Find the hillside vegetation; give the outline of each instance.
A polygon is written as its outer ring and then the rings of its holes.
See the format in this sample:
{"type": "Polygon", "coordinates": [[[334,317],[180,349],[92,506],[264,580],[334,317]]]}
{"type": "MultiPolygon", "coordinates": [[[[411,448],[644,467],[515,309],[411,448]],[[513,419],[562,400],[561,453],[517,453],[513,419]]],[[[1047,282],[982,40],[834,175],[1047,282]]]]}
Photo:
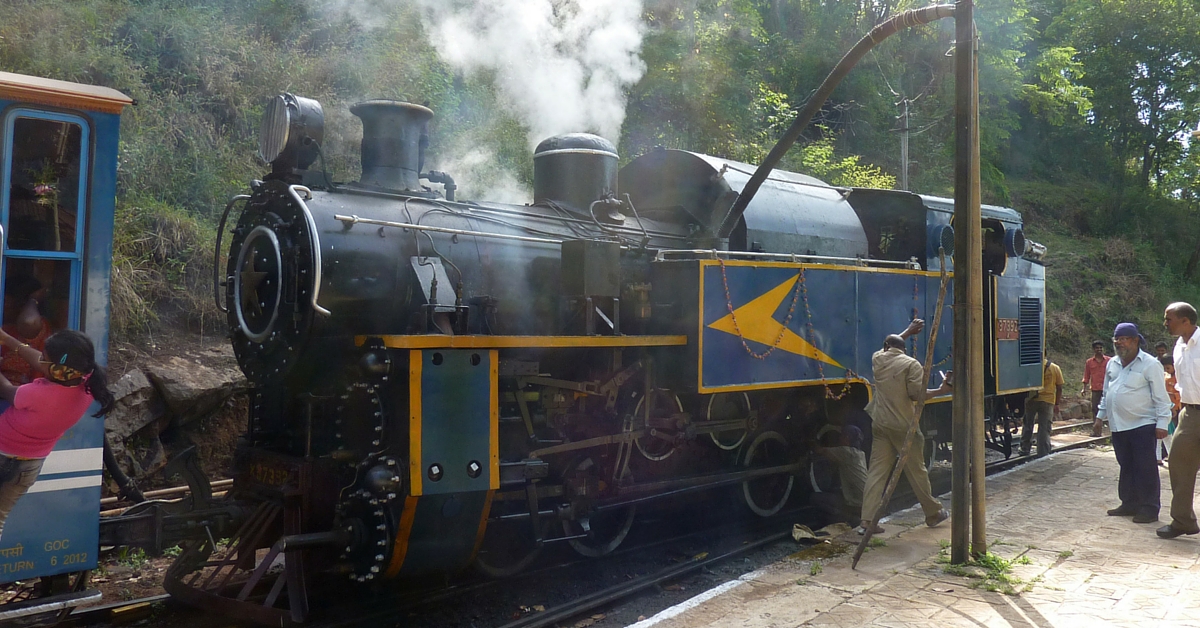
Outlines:
{"type": "MultiPolygon", "coordinates": [[[[118,88],[138,100],[122,119],[113,321],[119,338],[134,339],[164,323],[219,330],[221,318],[210,299],[215,220],[229,197],[266,170],[255,158],[255,134],[265,103],[282,90],[317,99],[325,105],[326,138],[322,148],[335,179],[356,179],[359,133],[347,104],[371,97],[427,103],[437,115],[432,129],[432,166],[453,172],[461,184],[460,197],[522,200],[532,172],[530,150],[541,127],[525,97],[570,87],[550,79],[545,90],[512,89],[511,73],[523,70],[509,54],[521,45],[520,33],[495,52],[500,63],[486,64],[485,38],[444,39],[448,13],[477,3],[432,0],[8,0],[0,5],[0,69],[118,88]]],[[[1188,150],[1186,133],[1200,121],[1200,22],[1196,0],[979,0],[984,202],[1009,205],[1026,215],[1029,237],[1050,246],[1048,338],[1052,351],[1074,356],[1094,338],[1107,338],[1116,321],[1136,320],[1152,339],[1161,338],[1161,307],[1176,298],[1200,303],[1200,151],[1188,150]]],[[[614,76],[616,102],[627,104],[618,139],[623,161],[656,146],[679,147],[757,163],[843,53],[876,23],[917,4],[901,0],[611,0],[577,5],[566,0],[496,1],[489,6],[515,11],[545,6],[551,33],[583,29],[601,18],[615,25],[610,32],[641,37],[611,68],[585,64],[582,87],[614,76]],[[620,31],[618,8],[634,20],[620,31]],[[613,15],[582,15],[612,5],[613,15]]],[[[911,112],[910,190],[951,195],[953,94],[951,22],[919,28],[887,40],[848,77],[783,165],[838,184],[894,187],[900,172],[897,102],[906,101],[911,112]]],[[[577,41],[565,36],[548,50],[569,55],[577,41]]]]}

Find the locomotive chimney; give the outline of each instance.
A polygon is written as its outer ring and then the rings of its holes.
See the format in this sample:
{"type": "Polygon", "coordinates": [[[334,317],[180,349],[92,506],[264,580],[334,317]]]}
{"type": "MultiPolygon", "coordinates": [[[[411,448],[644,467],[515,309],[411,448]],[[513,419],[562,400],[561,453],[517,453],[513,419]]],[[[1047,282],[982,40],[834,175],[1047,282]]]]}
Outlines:
{"type": "Polygon", "coordinates": [[[576,133],[551,137],[541,142],[534,151],[534,203],[553,202],[585,215],[594,213],[595,217],[608,222],[621,222],[622,218],[616,209],[618,157],[615,146],[604,138],[592,134],[576,133]],[[606,198],[611,199],[602,210],[592,208],[592,202],[606,198]]]}
{"type": "Polygon", "coordinates": [[[419,174],[423,164],[425,147],[428,142],[428,122],[434,113],[426,107],[405,102],[385,100],[372,100],[353,104],[349,111],[361,119],[363,126],[361,149],[362,174],[359,183],[363,185],[396,190],[420,191],[419,174]]]}

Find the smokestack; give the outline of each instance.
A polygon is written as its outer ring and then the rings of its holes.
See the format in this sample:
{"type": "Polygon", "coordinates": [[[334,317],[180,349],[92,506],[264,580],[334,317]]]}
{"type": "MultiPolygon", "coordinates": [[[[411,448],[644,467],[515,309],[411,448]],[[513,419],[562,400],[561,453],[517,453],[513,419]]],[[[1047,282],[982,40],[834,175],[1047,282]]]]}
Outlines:
{"type": "Polygon", "coordinates": [[[424,157],[424,150],[428,135],[427,126],[434,113],[429,108],[411,103],[386,100],[371,100],[352,105],[349,111],[361,119],[363,126],[363,136],[361,146],[362,175],[359,184],[386,189],[420,191],[419,176],[424,157]]]}

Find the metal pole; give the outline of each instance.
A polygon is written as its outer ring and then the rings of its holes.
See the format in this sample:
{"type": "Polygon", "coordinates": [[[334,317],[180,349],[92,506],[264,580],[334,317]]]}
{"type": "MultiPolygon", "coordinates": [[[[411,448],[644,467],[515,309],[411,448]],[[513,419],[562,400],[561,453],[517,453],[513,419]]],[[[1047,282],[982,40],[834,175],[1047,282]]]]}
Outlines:
{"type": "Polygon", "coordinates": [[[977,345],[981,348],[981,230],[980,210],[977,203],[972,207],[971,179],[975,113],[972,76],[974,51],[973,40],[973,4],[971,0],[957,0],[955,11],[956,40],[955,51],[955,195],[954,224],[956,231],[954,270],[954,333],[953,344],[955,391],[952,409],[953,426],[952,445],[951,563],[960,564],[967,562],[969,509],[968,497],[973,405],[982,405],[982,357],[973,352],[977,345]]]}
{"type": "MultiPolygon", "coordinates": [[[[983,286],[981,265],[982,234],[981,229],[972,229],[974,259],[979,261],[978,267],[973,270],[971,277],[972,286],[970,295],[977,307],[970,308],[973,317],[971,330],[973,334],[971,345],[972,365],[976,368],[973,382],[971,412],[972,462],[971,469],[972,555],[978,557],[987,553],[986,512],[986,494],[984,396],[983,371],[983,286]]],[[[980,135],[978,95],[978,40],[972,27],[973,57],[971,86],[972,123],[973,128],[970,159],[970,208],[974,224],[981,224],[980,141],[980,135]]]]}
{"type": "Polygon", "coordinates": [[[904,98],[901,102],[902,106],[901,121],[901,174],[900,189],[907,191],[909,188],[909,124],[908,99],[904,98]]]}

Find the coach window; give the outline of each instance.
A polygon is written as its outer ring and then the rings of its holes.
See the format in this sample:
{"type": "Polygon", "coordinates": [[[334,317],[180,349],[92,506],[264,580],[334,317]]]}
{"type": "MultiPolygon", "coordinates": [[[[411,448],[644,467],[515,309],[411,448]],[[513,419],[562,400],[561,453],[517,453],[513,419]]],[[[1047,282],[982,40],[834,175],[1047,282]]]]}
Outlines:
{"type": "Polygon", "coordinates": [[[87,122],[79,116],[18,108],[4,117],[3,173],[0,213],[5,235],[3,262],[4,326],[9,327],[23,307],[29,314],[29,301],[34,299],[40,316],[51,329],[79,328],[78,302],[82,271],[89,137],[87,122]]]}

